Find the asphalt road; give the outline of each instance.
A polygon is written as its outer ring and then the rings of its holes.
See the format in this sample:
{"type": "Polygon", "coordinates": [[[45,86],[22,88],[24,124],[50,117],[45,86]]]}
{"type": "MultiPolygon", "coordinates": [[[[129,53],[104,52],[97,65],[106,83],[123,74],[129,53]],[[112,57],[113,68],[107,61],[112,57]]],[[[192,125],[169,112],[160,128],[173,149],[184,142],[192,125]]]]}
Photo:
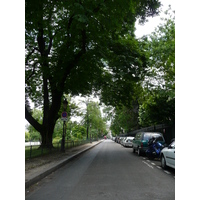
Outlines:
{"type": "Polygon", "coordinates": [[[100,144],[78,157],[60,169],[48,176],[30,189],[26,194],[26,199],[29,200],[106,200],[104,199],[113,200],[175,200],[175,171],[171,169],[166,170],[160,169],[160,161],[153,161],[133,153],[131,148],[126,148],[110,140],[106,140],[100,144]]]}

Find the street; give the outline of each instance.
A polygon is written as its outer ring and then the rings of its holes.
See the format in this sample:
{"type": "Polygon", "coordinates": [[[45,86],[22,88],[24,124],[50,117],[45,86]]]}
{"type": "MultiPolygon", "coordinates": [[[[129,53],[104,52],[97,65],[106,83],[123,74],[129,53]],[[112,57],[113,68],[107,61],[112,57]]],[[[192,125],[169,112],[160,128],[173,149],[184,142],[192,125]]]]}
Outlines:
{"type": "Polygon", "coordinates": [[[26,193],[26,199],[30,200],[100,200],[104,199],[113,200],[175,200],[175,170],[171,169],[163,170],[160,166],[160,161],[156,160],[149,160],[145,157],[140,157],[132,152],[132,148],[125,148],[111,140],[106,140],[85,153],[81,155],[50,175],[45,178],[37,184],[30,188],[26,193]]]}

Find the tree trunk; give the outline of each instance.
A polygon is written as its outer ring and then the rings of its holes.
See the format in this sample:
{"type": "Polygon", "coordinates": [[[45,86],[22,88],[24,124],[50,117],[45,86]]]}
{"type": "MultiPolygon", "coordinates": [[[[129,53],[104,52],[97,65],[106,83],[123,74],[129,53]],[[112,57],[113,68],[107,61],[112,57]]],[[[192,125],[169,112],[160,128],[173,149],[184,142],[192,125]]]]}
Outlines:
{"type": "Polygon", "coordinates": [[[44,130],[40,133],[42,138],[42,142],[41,147],[44,148],[53,148],[52,140],[54,127],[55,125],[55,123],[53,124],[48,123],[50,124],[44,128],[44,130]]]}
{"type": "Polygon", "coordinates": [[[46,111],[44,115],[43,116],[43,129],[41,133],[42,139],[42,147],[51,148],[53,147],[52,141],[54,129],[57,119],[59,118],[58,113],[61,105],[62,93],[55,93],[52,97],[52,106],[51,104],[50,109],[46,109],[46,111]]]}

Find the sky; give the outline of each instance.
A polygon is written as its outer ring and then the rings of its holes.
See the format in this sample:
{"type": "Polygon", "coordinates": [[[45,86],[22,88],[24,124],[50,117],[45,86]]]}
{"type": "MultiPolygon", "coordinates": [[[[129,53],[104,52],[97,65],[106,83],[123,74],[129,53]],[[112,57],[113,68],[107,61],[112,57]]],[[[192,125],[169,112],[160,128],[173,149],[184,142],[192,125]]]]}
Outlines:
{"type": "MultiPolygon", "coordinates": [[[[148,18],[148,22],[147,22],[143,25],[139,25],[139,23],[136,23],[136,29],[135,34],[137,38],[139,38],[143,36],[144,35],[150,34],[150,33],[154,31],[154,30],[159,24],[160,23],[161,23],[160,17],[163,17],[164,15],[162,11],[159,16],[153,17],[148,18]]],[[[168,9],[168,5],[171,5],[172,10],[175,10],[175,0],[162,0],[160,1],[162,5],[160,8],[160,10],[166,11],[168,9]]]]}

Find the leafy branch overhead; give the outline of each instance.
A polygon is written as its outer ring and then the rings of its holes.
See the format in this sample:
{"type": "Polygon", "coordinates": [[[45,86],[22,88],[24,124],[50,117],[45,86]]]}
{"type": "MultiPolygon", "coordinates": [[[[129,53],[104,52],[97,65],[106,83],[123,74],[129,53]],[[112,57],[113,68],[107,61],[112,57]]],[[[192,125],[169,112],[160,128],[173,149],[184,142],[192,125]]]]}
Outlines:
{"type": "Polygon", "coordinates": [[[163,19],[163,24],[158,26],[154,32],[150,35],[148,40],[146,41],[150,57],[149,62],[149,67],[145,79],[143,83],[144,87],[143,96],[141,102],[139,113],[139,119],[140,125],[145,126],[162,123],[172,124],[175,123],[175,23],[174,10],[173,12],[170,7],[166,12],[166,18],[163,19]]]}
{"type": "MultiPolygon", "coordinates": [[[[113,135],[117,135],[120,133],[126,133],[139,128],[140,127],[145,127],[164,123],[170,125],[175,124],[175,21],[174,12],[169,8],[165,13],[167,17],[163,19],[163,23],[158,26],[153,33],[147,36],[140,39],[143,50],[145,51],[148,58],[146,66],[146,71],[142,74],[144,79],[137,82],[138,83],[131,82],[132,85],[130,90],[125,91],[124,89],[120,88],[122,91],[127,93],[130,91],[132,92],[132,98],[129,98],[129,102],[133,102],[131,105],[123,104],[120,108],[119,106],[115,106],[112,111],[114,113],[111,118],[111,130],[113,135]]],[[[107,92],[107,96],[109,96],[109,92],[107,92]]]]}
{"type": "Polygon", "coordinates": [[[58,113],[61,107],[62,98],[64,94],[68,94],[75,95],[79,94],[86,95],[92,92],[102,92],[101,99],[111,103],[126,102],[131,93],[125,95],[124,91],[128,91],[131,87],[131,80],[136,81],[142,77],[146,67],[146,57],[145,53],[140,47],[140,42],[134,38],[134,26],[136,19],[140,18],[144,22],[146,17],[156,15],[160,4],[158,0],[146,0],[142,1],[118,0],[113,1],[101,0],[94,1],[90,0],[75,1],[73,0],[66,1],[36,0],[25,0],[25,38],[26,42],[25,61],[25,84],[26,100],[30,100],[34,102],[35,106],[43,108],[43,120],[41,125],[33,118],[29,109],[25,106],[25,117],[40,133],[42,137],[42,145],[47,146],[51,146],[52,137],[55,124],[59,116],[58,113]],[[108,90],[116,97],[114,101],[106,97],[108,90]],[[115,86],[122,86],[125,90],[119,92],[115,86]]]}

